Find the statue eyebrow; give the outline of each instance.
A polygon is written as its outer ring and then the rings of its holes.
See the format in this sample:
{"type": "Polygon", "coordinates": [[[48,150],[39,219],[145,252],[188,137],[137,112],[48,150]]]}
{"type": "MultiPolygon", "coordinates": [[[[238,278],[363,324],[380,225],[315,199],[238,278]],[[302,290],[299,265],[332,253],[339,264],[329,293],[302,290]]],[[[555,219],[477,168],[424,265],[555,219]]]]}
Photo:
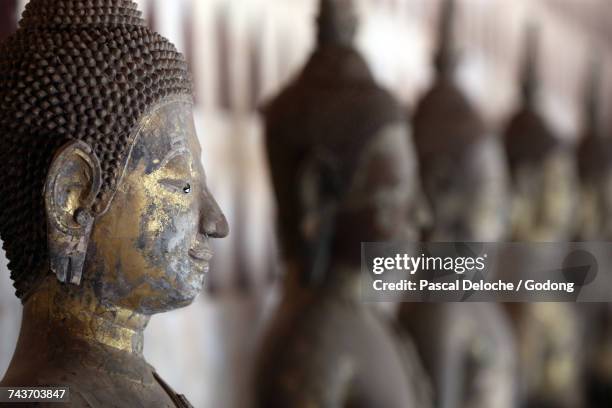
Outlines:
{"type": "Polygon", "coordinates": [[[186,146],[182,145],[183,146],[177,146],[179,147],[173,149],[169,152],[166,155],[162,160],[159,165],[159,168],[162,168],[166,166],[170,161],[179,156],[186,156],[186,158],[188,158],[190,153],[186,146]]]}

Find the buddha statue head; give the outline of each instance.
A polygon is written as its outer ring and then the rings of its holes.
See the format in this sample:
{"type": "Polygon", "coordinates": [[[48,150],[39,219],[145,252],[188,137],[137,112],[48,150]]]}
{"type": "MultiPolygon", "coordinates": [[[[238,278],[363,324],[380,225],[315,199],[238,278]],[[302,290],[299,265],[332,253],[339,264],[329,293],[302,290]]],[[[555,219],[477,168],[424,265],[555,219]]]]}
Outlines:
{"type": "Polygon", "coordinates": [[[148,29],[133,1],[125,0],[75,1],[67,0],[31,0],[25,9],[18,31],[0,46],[0,233],[18,296],[28,305],[30,299],[48,293],[59,310],[63,302],[74,301],[72,309],[88,304],[92,310],[115,308],[147,316],[189,304],[200,291],[211,254],[209,239],[226,236],[228,229],[226,220],[207,187],[193,117],[190,79],[184,59],[170,42],[148,29]]]}
{"type": "Polygon", "coordinates": [[[506,228],[505,211],[505,201],[507,179],[503,154],[498,142],[489,132],[478,112],[459,87],[454,78],[455,66],[453,28],[455,5],[453,0],[444,0],[439,25],[439,43],[434,62],[437,74],[431,87],[420,101],[413,116],[415,145],[418,155],[422,183],[425,194],[431,204],[433,223],[424,233],[424,239],[438,241],[494,241],[503,237],[506,228]]]}
{"type": "MultiPolygon", "coordinates": [[[[406,120],[400,106],[391,95],[376,84],[365,61],[355,49],[342,42],[319,45],[298,77],[264,108],[268,154],[277,202],[281,247],[285,261],[301,270],[300,276],[308,278],[332,265],[359,266],[361,242],[401,239],[417,240],[418,188],[416,162],[406,120]]],[[[329,38],[329,33],[344,38],[339,32],[354,32],[344,21],[355,21],[348,2],[341,0],[322,0],[319,22],[319,37],[329,38]]]]}
{"type": "Polygon", "coordinates": [[[571,213],[574,207],[574,190],[576,186],[575,164],[570,146],[555,134],[539,110],[539,83],[537,70],[538,26],[530,25],[527,30],[524,62],[521,81],[521,105],[508,124],[504,137],[505,148],[512,179],[512,238],[521,241],[541,241],[550,242],[567,240],[571,231],[571,213]]]}
{"type": "Polygon", "coordinates": [[[62,282],[77,286],[87,282],[102,299],[149,312],[163,311],[187,303],[199,292],[209,253],[208,238],[227,234],[226,221],[207,188],[200,160],[201,152],[192,120],[190,78],[183,58],[168,41],[147,29],[133,2],[124,0],[106,1],[101,9],[87,2],[32,0],[26,8],[18,32],[2,45],[0,72],[2,165],[0,230],[18,297],[28,296],[51,271],[62,282]]]}

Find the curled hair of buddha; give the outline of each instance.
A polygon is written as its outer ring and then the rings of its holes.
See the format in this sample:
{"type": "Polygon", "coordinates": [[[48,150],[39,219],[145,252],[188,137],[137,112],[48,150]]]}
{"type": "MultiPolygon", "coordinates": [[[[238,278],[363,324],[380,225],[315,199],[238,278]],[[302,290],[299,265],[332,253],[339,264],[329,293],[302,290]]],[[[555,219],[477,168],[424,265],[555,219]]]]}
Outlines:
{"type": "Polygon", "coordinates": [[[102,214],[108,207],[125,166],[138,122],[149,109],[169,95],[191,94],[191,84],[184,59],[170,42],[147,28],[134,2],[127,0],[31,0],[25,10],[17,32],[0,45],[0,233],[18,296],[23,297],[48,270],[46,222],[43,192],[48,169],[55,153],[67,142],[77,140],[87,143],[97,155],[102,168],[103,182],[93,208],[95,214],[102,214]]]}

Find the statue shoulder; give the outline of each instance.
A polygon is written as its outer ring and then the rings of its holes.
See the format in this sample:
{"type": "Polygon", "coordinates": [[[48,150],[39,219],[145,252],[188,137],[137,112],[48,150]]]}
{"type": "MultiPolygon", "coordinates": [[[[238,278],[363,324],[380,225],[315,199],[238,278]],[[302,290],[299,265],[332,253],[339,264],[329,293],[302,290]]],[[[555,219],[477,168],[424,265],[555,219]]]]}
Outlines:
{"type": "Polygon", "coordinates": [[[321,298],[306,304],[294,315],[294,319],[284,319],[281,328],[275,327],[273,338],[267,337],[273,346],[268,346],[256,375],[259,407],[305,406],[306,402],[323,407],[341,406],[348,401],[376,401],[376,406],[395,407],[411,407],[416,394],[402,364],[402,355],[389,329],[376,314],[359,304],[331,296],[321,298]]]}
{"type": "Polygon", "coordinates": [[[69,387],[70,402],[66,407],[81,408],[101,408],[105,407],[130,408],[136,406],[143,406],[161,408],[192,408],[192,406],[184,396],[177,393],[160,378],[153,368],[149,365],[151,377],[139,380],[129,378],[119,373],[111,375],[103,371],[89,368],[66,367],[58,366],[41,367],[37,373],[21,373],[3,381],[0,385],[5,386],[53,387],[64,386],[69,387]]]}
{"type": "Polygon", "coordinates": [[[172,400],[177,408],[194,408],[191,404],[183,394],[179,394],[172,389],[157,373],[153,368],[153,375],[158,384],[159,384],[172,400]]]}

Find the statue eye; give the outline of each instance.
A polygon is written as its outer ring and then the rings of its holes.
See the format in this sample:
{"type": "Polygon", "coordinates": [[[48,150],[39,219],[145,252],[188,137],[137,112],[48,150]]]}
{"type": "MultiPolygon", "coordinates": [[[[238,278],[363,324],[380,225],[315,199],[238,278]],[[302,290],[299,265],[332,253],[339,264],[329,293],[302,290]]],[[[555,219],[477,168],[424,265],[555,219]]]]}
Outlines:
{"type": "Polygon", "coordinates": [[[190,183],[183,180],[169,179],[161,179],[159,182],[171,191],[184,194],[188,194],[192,192],[192,187],[190,183]]]}

